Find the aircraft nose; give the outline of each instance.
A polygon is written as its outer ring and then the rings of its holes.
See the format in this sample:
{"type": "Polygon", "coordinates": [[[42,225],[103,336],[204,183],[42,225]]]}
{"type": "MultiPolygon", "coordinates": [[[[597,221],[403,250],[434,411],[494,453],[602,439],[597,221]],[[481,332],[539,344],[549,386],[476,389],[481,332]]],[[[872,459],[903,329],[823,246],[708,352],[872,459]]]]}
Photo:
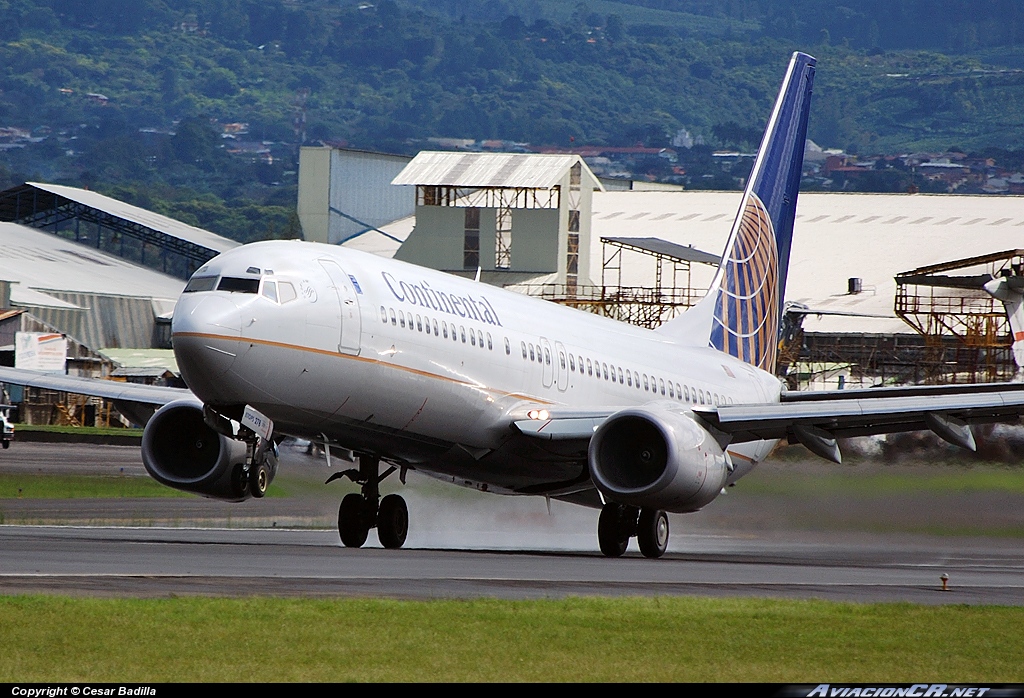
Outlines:
{"type": "Polygon", "coordinates": [[[218,389],[219,379],[230,370],[240,349],[241,319],[239,306],[228,296],[203,294],[198,296],[183,295],[176,305],[172,321],[173,348],[181,375],[190,389],[206,402],[219,402],[218,389]]]}

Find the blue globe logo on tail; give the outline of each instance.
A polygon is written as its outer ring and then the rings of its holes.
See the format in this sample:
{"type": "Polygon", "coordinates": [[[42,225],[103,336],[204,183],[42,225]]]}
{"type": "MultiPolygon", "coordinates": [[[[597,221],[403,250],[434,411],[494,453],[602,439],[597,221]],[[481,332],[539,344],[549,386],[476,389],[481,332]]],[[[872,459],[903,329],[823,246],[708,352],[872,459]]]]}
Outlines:
{"type": "Polygon", "coordinates": [[[816,59],[799,51],[793,54],[769,120],[716,275],[705,298],[689,311],[662,326],[658,331],[680,343],[709,346],[769,372],[775,372],[778,349],[778,339],[800,183],[816,59]]]}
{"type": "Polygon", "coordinates": [[[766,371],[775,372],[778,349],[778,338],[802,167],[815,62],[809,54],[795,53],[792,57],[756,158],[717,276],[712,284],[709,301],[713,303],[709,342],[710,346],[766,371]]]}
{"type": "Polygon", "coordinates": [[[768,371],[774,370],[778,346],[777,333],[779,322],[779,263],[777,242],[772,221],[764,205],[755,193],[749,191],[738,226],[734,242],[724,263],[724,274],[720,274],[711,338],[711,345],[748,363],[768,371]]]}

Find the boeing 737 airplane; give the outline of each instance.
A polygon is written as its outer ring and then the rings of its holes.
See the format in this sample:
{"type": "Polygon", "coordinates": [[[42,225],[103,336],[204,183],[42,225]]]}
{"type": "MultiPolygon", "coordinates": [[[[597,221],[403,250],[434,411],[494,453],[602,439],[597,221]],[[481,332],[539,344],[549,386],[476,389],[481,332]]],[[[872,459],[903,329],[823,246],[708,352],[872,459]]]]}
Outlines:
{"type": "Polygon", "coordinates": [[[360,547],[373,527],[385,548],[403,546],[409,522],[406,504],[398,494],[380,498],[379,483],[397,471],[403,482],[409,469],[491,493],[545,496],[600,509],[597,540],[604,555],[621,556],[634,535],[644,556],[659,557],[668,547],[668,512],[692,512],[704,507],[763,460],[780,440],[802,443],[818,455],[839,462],[838,437],[926,429],[966,449],[975,447],[969,424],[1016,419],[1024,410],[1022,386],[1004,384],[786,393],[774,371],[815,64],[813,57],[797,52],[791,59],[711,289],[701,303],[653,332],[451,275],[339,247],[296,241],[257,242],[222,254],[195,272],[177,303],[172,324],[174,353],[189,391],[0,370],[2,381],[108,397],[124,407],[161,406],[146,423],[141,454],[151,476],[171,487],[232,501],[263,496],[277,469],[276,442],[287,435],[323,443],[330,464],[348,460],[327,481],[346,476],[361,487],[341,501],[337,526],[344,546],[360,547]]]}

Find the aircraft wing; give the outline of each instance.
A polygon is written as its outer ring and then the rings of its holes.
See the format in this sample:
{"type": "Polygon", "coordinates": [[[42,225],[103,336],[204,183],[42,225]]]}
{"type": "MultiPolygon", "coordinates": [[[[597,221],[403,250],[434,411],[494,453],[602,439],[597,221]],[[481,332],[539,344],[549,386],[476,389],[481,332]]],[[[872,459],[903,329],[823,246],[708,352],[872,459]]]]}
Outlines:
{"type": "Polygon", "coordinates": [[[113,401],[120,412],[137,424],[144,425],[149,419],[157,408],[178,399],[187,398],[195,399],[194,393],[186,389],[138,384],[107,380],[86,378],[3,367],[0,367],[0,383],[6,383],[104,398],[113,401]]]}
{"type": "Polygon", "coordinates": [[[178,399],[194,397],[193,393],[187,389],[153,386],[114,381],[86,378],[9,368],[0,367],[0,382],[104,398],[116,401],[135,402],[160,406],[178,399]]]}
{"type": "Polygon", "coordinates": [[[794,437],[794,429],[799,426],[821,429],[838,438],[927,429],[935,430],[936,419],[973,424],[1013,421],[1024,412],[1024,384],[970,384],[966,385],[912,387],[794,393],[784,395],[781,403],[773,404],[723,406],[700,415],[712,426],[730,435],[732,442],[794,437]]]}
{"type": "Polygon", "coordinates": [[[602,407],[589,409],[558,408],[550,409],[538,408],[530,411],[528,418],[513,421],[512,425],[514,429],[525,436],[550,441],[589,440],[598,427],[610,416],[624,407],[602,407]]]}
{"type": "Polygon", "coordinates": [[[768,439],[786,439],[791,443],[801,443],[818,456],[841,463],[837,438],[920,430],[930,430],[948,442],[972,451],[977,449],[970,425],[975,424],[1016,421],[1024,412],[1024,384],[975,384],[970,385],[935,386],[799,393],[786,394],[779,404],[721,406],[713,411],[699,413],[712,430],[721,433],[720,441],[731,443],[768,439]]]}
{"type": "MultiPolygon", "coordinates": [[[[733,443],[780,439],[803,444],[816,454],[837,462],[841,459],[835,439],[850,437],[929,429],[950,443],[973,450],[975,443],[968,425],[1016,421],[1024,412],[1024,384],[1002,383],[940,386],[918,386],[783,394],[782,402],[694,408],[694,412],[723,447],[733,443]]],[[[552,409],[531,411],[532,418],[513,422],[514,428],[525,436],[556,441],[589,439],[602,422],[621,408],[610,407],[590,410],[552,409]]]]}

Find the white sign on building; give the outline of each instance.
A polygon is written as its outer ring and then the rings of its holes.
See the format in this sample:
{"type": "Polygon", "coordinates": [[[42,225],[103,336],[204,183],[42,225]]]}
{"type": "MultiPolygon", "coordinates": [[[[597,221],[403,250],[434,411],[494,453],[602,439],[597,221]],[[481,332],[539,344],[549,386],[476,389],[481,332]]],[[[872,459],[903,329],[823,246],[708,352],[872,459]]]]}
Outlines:
{"type": "Polygon", "coordinates": [[[67,340],[62,334],[50,333],[18,332],[15,335],[15,368],[22,369],[56,372],[64,372],[67,358],[67,340]]]}

